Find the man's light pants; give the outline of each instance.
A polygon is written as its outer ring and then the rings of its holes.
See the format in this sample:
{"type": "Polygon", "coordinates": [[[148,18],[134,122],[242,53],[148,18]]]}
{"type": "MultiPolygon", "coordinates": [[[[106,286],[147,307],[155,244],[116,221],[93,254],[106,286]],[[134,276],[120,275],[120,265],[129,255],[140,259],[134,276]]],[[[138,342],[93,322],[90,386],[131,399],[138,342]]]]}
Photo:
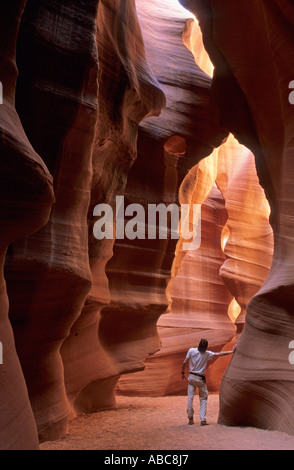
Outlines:
{"type": "Polygon", "coordinates": [[[194,414],[193,401],[196,389],[197,387],[199,391],[200,409],[200,420],[205,422],[206,418],[207,401],[208,395],[208,391],[205,382],[201,378],[196,376],[192,374],[189,374],[188,381],[188,393],[187,414],[189,419],[192,419],[194,414]]]}

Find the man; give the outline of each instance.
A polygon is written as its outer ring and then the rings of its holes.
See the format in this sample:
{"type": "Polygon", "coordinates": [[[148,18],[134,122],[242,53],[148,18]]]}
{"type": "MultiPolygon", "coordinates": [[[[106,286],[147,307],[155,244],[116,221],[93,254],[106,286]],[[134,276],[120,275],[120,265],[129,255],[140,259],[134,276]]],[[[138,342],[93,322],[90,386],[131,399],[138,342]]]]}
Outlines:
{"type": "Polygon", "coordinates": [[[216,353],[207,350],[208,342],[206,339],[201,339],[197,348],[190,348],[182,365],[182,379],[185,379],[185,367],[188,360],[189,360],[188,392],[187,413],[190,425],[194,424],[194,416],[193,401],[196,389],[197,387],[199,391],[200,407],[200,414],[201,426],[204,426],[208,424],[206,420],[206,415],[208,392],[205,377],[205,372],[207,361],[217,357],[228,355],[233,353],[235,351],[227,351],[216,353]]]}

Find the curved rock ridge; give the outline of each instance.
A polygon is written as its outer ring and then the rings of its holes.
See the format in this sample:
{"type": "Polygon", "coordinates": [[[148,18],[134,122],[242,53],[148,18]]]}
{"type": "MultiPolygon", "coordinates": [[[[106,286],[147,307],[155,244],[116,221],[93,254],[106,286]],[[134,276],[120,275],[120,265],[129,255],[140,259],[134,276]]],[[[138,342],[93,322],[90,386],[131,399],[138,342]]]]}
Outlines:
{"type": "Polygon", "coordinates": [[[293,365],[289,361],[289,343],[294,337],[293,302],[293,195],[292,161],[293,157],[293,108],[289,100],[289,83],[293,80],[294,62],[292,53],[293,41],[294,8],[290,1],[254,2],[226,2],[194,0],[181,0],[182,4],[196,14],[203,33],[204,43],[215,67],[213,83],[213,92],[219,104],[222,123],[245,145],[254,153],[259,180],[264,189],[271,208],[270,219],[274,236],[274,249],[273,260],[269,274],[261,289],[255,294],[248,305],[245,326],[235,355],[223,379],[221,389],[221,405],[219,421],[224,424],[248,425],[294,433],[293,397],[294,385],[293,365]]]}
{"type": "Polygon", "coordinates": [[[1,352],[0,377],[0,449],[5,450],[33,450],[38,448],[38,438],[37,429],[28,395],[25,381],[15,346],[14,336],[8,316],[9,305],[5,280],[3,273],[5,256],[7,249],[11,252],[11,243],[23,236],[34,233],[47,222],[54,199],[52,177],[43,161],[33,148],[26,135],[19,117],[15,109],[15,90],[17,78],[17,70],[15,61],[16,53],[16,42],[20,23],[25,5],[25,1],[14,1],[8,5],[2,3],[0,7],[0,78],[2,86],[3,97],[0,107],[0,133],[1,137],[0,148],[0,216],[1,224],[0,247],[0,330],[1,352]]]}

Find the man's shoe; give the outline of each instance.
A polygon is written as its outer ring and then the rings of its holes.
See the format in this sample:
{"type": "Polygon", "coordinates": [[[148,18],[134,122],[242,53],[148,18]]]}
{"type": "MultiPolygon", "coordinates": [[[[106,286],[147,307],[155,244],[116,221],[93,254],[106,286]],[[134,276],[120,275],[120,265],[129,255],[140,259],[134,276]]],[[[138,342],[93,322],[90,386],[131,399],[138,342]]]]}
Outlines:
{"type": "Polygon", "coordinates": [[[194,424],[194,422],[193,418],[189,418],[189,423],[187,424],[192,425],[194,424]]]}
{"type": "Polygon", "coordinates": [[[206,420],[205,421],[201,421],[201,426],[205,426],[209,424],[206,420]]]}

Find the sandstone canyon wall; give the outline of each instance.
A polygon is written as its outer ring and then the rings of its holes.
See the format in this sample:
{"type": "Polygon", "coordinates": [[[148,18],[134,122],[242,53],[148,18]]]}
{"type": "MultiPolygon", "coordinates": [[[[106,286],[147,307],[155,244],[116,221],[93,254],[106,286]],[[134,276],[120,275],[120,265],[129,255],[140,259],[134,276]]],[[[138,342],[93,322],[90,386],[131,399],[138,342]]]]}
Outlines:
{"type": "MultiPolygon", "coordinates": [[[[211,154],[214,148],[219,146],[227,136],[227,132],[219,126],[217,109],[209,93],[211,78],[195,62],[193,55],[183,41],[183,33],[186,29],[187,14],[178,7],[166,2],[152,1],[137,1],[137,10],[149,62],[166,96],[167,104],[159,117],[146,119],[139,127],[138,142],[138,157],[129,174],[125,195],[129,203],[140,202],[147,208],[148,204],[181,204],[202,203],[212,189],[216,173],[216,165],[212,157],[206,171],[201,167],[195,167],[199,161],[211,154]],[[155,39],[161,37],[160,43],[155,39]],[[198,179],[198,185],[194,182],[198,179]]],[[[158,320],[157,327],[163,322],[161,315],[165,312],[169,303],[166,289],[174,270],[174,254],[177,249],[180,260],[182,253],[177,241],[170,238],[166,240],[154,240],[116,241],[114,248],[114,255],[108,264],[106,270],[109,280],[112,301],[105,310],[114,309],[119,316],[120,311],[117,305],[125,303],[129,312],[135,310],[132,303],[136,303],[137,315],[141,317],[142,330],[158,320]]],[[[161,350],[169,365],[163,373],[161,352],[153,356],[145,364],[146,370],[137,374],[127,375],[120,379],[118,389],[119,393],[158,395],[172,393],[179,390],[179,385],[169,387],[169,377],[175,376],[177,368],[173,359],[176,354],[177,362],[181,360],[185,341],[193,341],[193,331],[188,332],[192,322],[187,322],[185,331],[177,335],[175,330],[167,329],[171,334],[169,350],[165,350],[164,343],[163,330],[158,329],[162,345],[161,350]],[[154,370],[150,370],[152,359],[156,362],[154,370]]],[[[234,335],[233,325],[227,316],[224,321],[227,325],[226,340],[217,340],[215,344],[222,346],[234,335]]],[[[184,319],[179,316],[178,322],[184,324],[184,319]]],[[[180,383],[180,391],[184,388],[180,383]]],[[[203,52],[203,48],[197,52],[203,52]]]]}
{"type": "Polygon", "coordinates": [[[54,199],[52,185],[52,178],[43,161],[33,148],[26,136],[20,119],[15,109],[15,92],[17,77],[17,70],[15,61],[16,51],[16,43],[21,16],[25,5],[25,1],[14,1],[7,6],[2,3],[0,7],[0,36],[1,42],[0,61],[1,79],[3,90],[3,102],[0,107],[0,128],[1,136],[0,153],[1,157],[0,164],[1,168],[0,177],[0,215],[1,225],[0,258],[1,267],[0,284],[0,338],[3,349],[3,362],[0,366],[0,435],[1,449],[38,449],[38,438],[37,429],[27,391],[22,369],[15,349],[14,336],[8,317],[8,310],[9,306],[3,270],[5,254],[9,245],[17,239],[24,236],[35,232],[47,222],[54,199]]]}
{"type": "MultiPolygon", "coordinates": [[[[137,156],[137,143],[138,125],[140,121],[150,115],[158,115],[165,104],[165,96],[146,59],[144,45],[136,13],[134,1],[127,2],[121,1],[103,1],[99,3],[97,23],[97,39],[99,62],[99,92],[98,97],[99,109],[93,153],[93,172],[90,203],[88,213],[89,239],[89,259],[92,276],[92,284],[80,316],[72,327],[70,336],[63,344],[61,351],[65,368],[65,379],[68,396],[77,413],[106,408],[115,405],[115,385],[121,373],[138,368],[147,355],[160,347],[155,325],[140,318],[140,309],[132,306],[132,302],[126,305],[123,298],[116,299],[109,285],[110,281],[105,271],[107,264],[112,257],[116,226],[114,220],[114,232],[112,238],[99,240],[92,234],[98,219],[94,214],[94,208],[100,204],[107,204],[113,209],[114,219],[117,211],[116,197],[124,195],[128,174],[137,156]],[[112,304],[105,308],[112,299],[112,304]]],[[[122,259],[118,276],[119,288],[124,290],[125,266],[126,260],[122,259]]],[[[141,294],[137,286],[132,292],[126,292],[125,297],[141,294]]]]}
{"type": "Polygon", "coordinates": [[[236,352],[223,378],[220,397],[221,405],[219,421],[225,424],[249,425],[294,433],[293,409],[294,371],[288,359],[288,346],[293,337],[293,213],[293,181],[292,177],[293,153],[293,109],[289,100],[289,84],[293,78],[294,66],[292,51],[293,43],[294,8],[291,1],[264,2],[260,1],[246,2],[181,0],[182,4],[192,10],[198,17],[203,34],[204,43],[215,67],[212,90],[219,104],[222,123],[245,145],[254,153],[258,175],[270,203],[271,213],[270,219],[274,235],[274,255],[269,275],[261,288],[253,297],[248,305],[245,327],[236,352]]]}
{"type": "MultiPolygon", "coordinates": [[[[166,293],[169,301],[169,308],[159,319],[157,325],[162,344],[160,350],[145,361],[145,371],[125,376],[120,379],[117,390],[119,394],[164,395],[186,392],[186,383],[182,381],[180,376],[181,364],[188,348],[195,346],[204,333],[207,337],[210,348],[217,351],[232,346],[230,342],[235,336],[240,334],[243,328],[246,308],[249,301],[262,285],[268,273],[272,261],[273,243],[272,230],[268,223],[269,207],[257,177],[253,154],[241,145],[230,135],[227,141],[191,169],[178,187],[180,203],[202,204],[201,221],[201,245],[198,250],[186,252],[183,248],[181,239],[177,244],[171,272],[171,276],[166,293]]],[[[148,10],[153,26],[160,17],[170,24],[175,21],[177,15],[180,25],[177,45],[182,51],[181,57],[189,57],[186,68],[191,72],[195,67],[187,50],[184,52],[183,43],[193,54],[197,69],[201,68],[210,76],[212,72],[212,65],[203,47],[201,31],[196,21],[192,18],[187,20],[187,13],[177,9],[159,14],[157,9],[148,10]],[[152,12],[157,11],[152,19],[152,12]]],[[[153,40],[149,35],[139,10],[139,16],[150,61],[156,74],[161,78],[165,61],[174,64],[178,58],[173,47],[173,54],[161,60],[160,67],[156,58],[156,54],[152,48],[153,40]]],[[[222,357],[208,367],[207,382],[210,390],[218,391],[221,379],[230,359],[222,357]]],[[[166,126],[164,119],[165,109],[156,124],[166,126]]],[[[166,30],[162,26],[161,35],[166,30]]],[[[169,71],[170,79],[174,75],[169,71]]]]}
{"type": "Polygon", "coordinates": [[[28,1],[22,16],[18,38],[17,61],[19,72],[17,87],[17,109],[30,142],[39,153],[53,175],[55,201],[48,224],[32,236],[22,238],[10,245],[5,266],[5,275],[10,303],[9,316],[13,328],[17,352],[19,356],[36,422],[40,441],[60,437],[66,432],[68,420],[78,410],[87,406],[93,395],[89,389],[93,381],[97,381],[95,409],[110,405],[108,394],[112,397],[114,385],[109,379],[121,372],[114,361],[108,360],[97,336],[97,324],[100,304],[108,301],[108,288],[104,271],[105,262],[111,254],[111,245],[93,246],[93,205],[100,202],[111,202],[115,194],[123,190],[127,173],[136,155],[136,131],[138,122],[148,114],[158,114],[165,101],[164,96],[144,57],[144,48],[136,18],[134,2],[129,2],[127,11],[123,2],[100,1],[97,29],[97,16],[98,0],[87,2],[42,2],[28,1]],[[85,388],[87,396],[75,407],[75,400],[85,388]],[[136,32],[136,42],[129,38],[136,32]],[[99,50],[99,72],[97,46],[99,50]]]}
{"type": "MultiPolygon", "coordinates": [[[[220,422],[267,427],[293,432],[291,405],[292,381],[287,349],[293,330],[291,312],[292,296],[291,193],[291,113],[279,93],[281,83],[286,98],[286,54],[291,45],[285,14],[293,18],[290,3],[285,11],[277,0],[267,7],[255,0],[255,17],[241,1],[243,20],[232,2],[186,0],[186,5],[199,16],[205,45],[214,65],[214,74],[196,22],[166,0],[104,0],[75,1],[15,0],[0,7],[1,17],[0,79],[3,85],[4,103],[0,105],[1,155],[0,219],[1,277],[0,318],[4,360],[0,367],[0,390],[1,449],[36,449],[38,442],[63,436],[74,414],[114,407],[117,381],[119,393],[162,394],[184,393],[183,383],[175,375],[186,351],[205,330],[213,349],[229,348],[231,339],[245,327],[232,361],[222,381],[220,422]],[[115,218],[117,196],[124,196],[125,206],[138,203],[147,211],[150,204],[202,204],[202,244],[199,250],[190,250],[168,230],[166,239],[121,237],[98,240],[93,233],[96,221],[95,208],[100,204],[111,206],[115,218]],[[258,183],[252,153],[232,140],[229,130],[254,153],[259,178],[270,203],[276,250],[272,267],[272,232],[268,224],[268,207],[258,183]],[[268,87],[263,87],[263,60],[272,65],[274,56],[284,74],[274,69],[268,87]],[[284,51],[270,40],[269,31],[286,38],[284,51]],[[253,26],[254,36],[240,34],[246,23],[253,26]],[[247,61],[256,74],[248,77],[247,61]],[[210,34],[212,24],[217,34],[213,40],[210,34]],[[233,302],[241,308],[233,313],[233,302]],[[230,36],[238,38],[232,47],[230,36]],[[164,366],[166,374],[158,376],[164,366]]],[[[217,389],[227,363],[213,363],[207,376],[212,389],[217,389]]],[[[156,222],[156,234],[161,228],[156,222]]]]}
{"type": "Polygon", "coordinates": [[[24,374],[41,441],[63,435],[66,429],[69,415],[69,408],[64,381],[64,367],[59,350],[73,322],[80,313],[91,284],[91,274],[88,255],[87,211],[89,204],[92,176],[92,149],[97,113],[97,52],[95,39],[97,2],[93,0],[86,4],[67,1],[61,7],[59,2],[28,1],[21,20],[17,46],[17,61],[19,72],[16,99],[16,106],[30,142],[39,153],[51,172],[54,182],[55,202],[48,223],[32,236],[20,239],[11,245],[6,259],[5,274],[10,304],[9,316],[14,332],[16,347],[24,374]]]}
{"type": "MultiPolygon", "coordinates": [[[[241,334],[244,324],[246,307],[251,298],[259,289],[265,280],[271,264],[273,249],[273,234],[268,220],[269,208],[263,189],[259,185],[252,153],[230,136],[226,143],[197,165],[189,173],[180,188],[180,199],[185,191],[186,185],[190,185],[191,201],[202,203],[201,218],[201,246],[196,250],[183,252],[179,241],[173,265],[172,276],[167,292],[170,304],[165,314],[158,319],[158,329],[162,342],[161,350],[145,361],[146,368],[144,372],[120,378],[118,393],[125,394],[136,394],[167,395],[186,392],[186,383],[182,381],[180,376],[181,364],[189,347],[195,347],[203,335],[209,340],[209,348],[215,351],[231,348],[241,334]]],[[[208,364],[207,383],[209,390],[218,392],[222,376],[231,358],[224,357],[208,364]]]]}

